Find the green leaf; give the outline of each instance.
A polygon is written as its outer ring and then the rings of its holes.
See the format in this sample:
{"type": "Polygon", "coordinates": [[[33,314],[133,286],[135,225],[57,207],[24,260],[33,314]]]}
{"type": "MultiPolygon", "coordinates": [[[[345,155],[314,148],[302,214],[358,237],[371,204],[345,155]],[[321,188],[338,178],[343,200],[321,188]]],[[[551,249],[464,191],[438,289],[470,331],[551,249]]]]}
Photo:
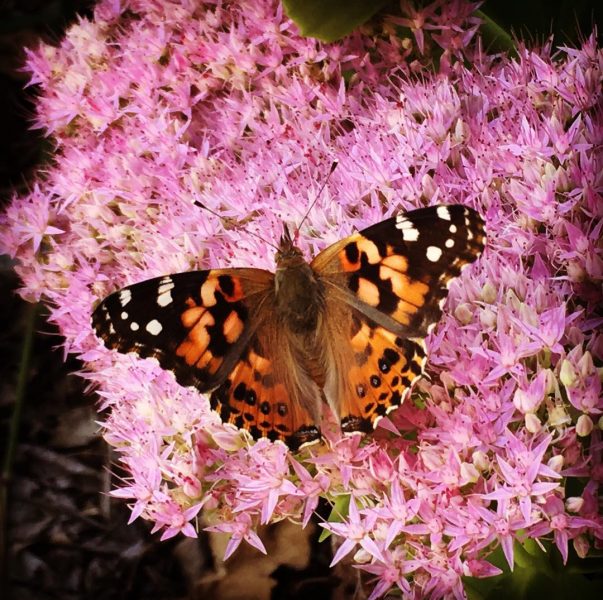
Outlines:
{"type": "Polygon", "coordinates": [[[535,598],[544,598],[551,600],[600,597],[603,593],[603,580],[592,576],[600,566],[600,562],[585,570],[590,576],[586,578],[573,564],[586,565],[588,560],[578,558],[570,549],[570,559],[567,566],[563,565],[559,552],[553,544],[545,543],[546,552],[533,540],[529,539],[523,544],[516,542],[514,546],[515,559],[514,572],[510,571],[500,546],[488,556],[488,561],[505,571],[500,575],[488,578],[462,577],[468,600],[505,600],[509,598],[516,600],[531,600],[535,598]]]}
{"type": "Polygon", "coordinates": [[[484,41],[484,46],[487,52],[506,52],[515,50],[515,43],[513,37],[498,23],[488,15],[480,10],[474,12],[484,21],[480,27],[480,32],[484,41]]]}
{"type": "Polygon", "coordinates": [[[494,49],[498,49],[500,43],[505,44],[503,31],[512,32],[513,36],[527,41],[530,45],[534,42],[546,40],[552,33],[555,37],[554,45],[565,44],[574,45],[580,43],[580,39],[591,34],[593,24],[602,22],[603,14],[603,2],[592,0],[558,0],[554,2],[547,0],[486,0],[481,6],[480,16],[485,17],[491,34],[498,38],[498,42],[494,42],[494,49]],[[498,34],[495,29],[501,29],[498,34]]]}
{"type": "MultiPolygon", "coordinates": [[[[334,522],[336,523],[343,522],[343,520],[349,513],[349,509],[351,494],[347,494],[336,497],[327,521],[330,523],[334,522]]],[[[332,533],[324,528],[319,538],[319,542],[321,542],[328,538],[332,533]]]]}
{"type": "Polygon", "coordinates": [[[326,42],[334,41],[348,34],[361,25],[387,4],[390,0],[283,0],[283,4],[286,13],[298,26],[302,35],[317,38],[326,42]]]}

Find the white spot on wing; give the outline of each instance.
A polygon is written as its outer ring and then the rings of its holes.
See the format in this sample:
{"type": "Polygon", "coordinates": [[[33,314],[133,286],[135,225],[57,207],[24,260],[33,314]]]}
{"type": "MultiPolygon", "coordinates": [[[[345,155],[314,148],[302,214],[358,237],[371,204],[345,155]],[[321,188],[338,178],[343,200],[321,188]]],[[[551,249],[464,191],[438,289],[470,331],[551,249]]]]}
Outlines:
{"type": "Polygon", "coordinates": [[[164,277],[159,283],[158,290],[158,294],[161,294],[166,292],[174,288],[175,284],[174,283],[170,277],[164,277]]]}
{"type": "Polygon", "coordinates": [[[447,206],[438,206],[436,212],[439,218],[445,220],[449,221],[451,220],[451,216],[447,206]]]}
{"type": "Polygon", "coordinates": [[[161,293],[158,295],[157,299],[157,303],[160,307],[164,307],[167,306],[172,303],[173,299],[170,292],[171,288],[165,291],[161,292],[161,286],[159,289],[161,293]]]}
{"type": "Polygon", "coordinates": [[[449,228],[449,232],[454,234],[455,233],[457,232],[457,226],[455,224],[451,224],[449,228]]]}
{"type": "Polygon", "coordinates": [[[120,316],[122,320],[127,320],[129,315],[128,314],[126,311],[123,311],[120,316]]]}
{"type": "Polygon", "coordinates": [[[442,250],[438,247],[434,246],[430,246],[427,248],[426,255],[428,260],[432,262],[437,262],[440,258],[442,254],[442,250]]]}
{"type": "Polygon", "coordinates": [[[132,295],[131,290],[127,289],[124,289],[119,292],[119,298],[122,308],[126,306],[130,301],[132,297],[132,295]]]}
{"type": "Polygon", "coordinates": [[[145,326],[146,331],[152,335],[156,336],[157,335],[161,332],[163,328],[161,324],[158,320],[154,319],[147,323],[146,328],[145,326]]]}
{"type": "Polygon", "coordinates": [[[138,331],[139,329],[139,324],[135,322],[131,322],[130,325],[131,330],[134,331],[138,331]]]}
{"type": "Polygon", "coordinates": [[[455,242],[454,241],[454,240],[450,238],[446,240],[445,243],[446,248],[451,248],[453,247],[455,242]]]}
{"type": "Polygon", "coordinates": [[[402,231],[402,236],[405,242],[406,241],[410,241],[414,242],[418,240],[419,235],[419,231],[415,228],[410,229],[410,228],[402,231]]]}
{"type": "Polygon", "coordinates": [[[417,241],[419,235],[419,231],[415,227],[411,221],[405,218],[403,213],[396,216],[396,228],[401,230],[404,241],[417,241]]]}

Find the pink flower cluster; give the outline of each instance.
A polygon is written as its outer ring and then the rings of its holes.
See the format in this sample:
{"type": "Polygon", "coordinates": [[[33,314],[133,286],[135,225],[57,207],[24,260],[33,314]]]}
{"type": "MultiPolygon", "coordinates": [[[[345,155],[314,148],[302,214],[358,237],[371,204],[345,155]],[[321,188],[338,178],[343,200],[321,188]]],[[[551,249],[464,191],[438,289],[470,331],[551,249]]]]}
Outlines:
{"type": "Polygon", "coordinates": [[[495,574],[487,555],[500,543],[512,568],[514,539],[553,539],[565,560],[571,542],[580,556],[603,544],[603,521],[597,507],[603,471],[601,458],[603,319],[595,314],[603,280],[601,165],[603,55],[593,34],[578,48],[520,50],[516,59],[481,52],[472,3],[435,2],[418,11],[402,1],[404,17],[386,18],[332,45],[301,38],[276,1],[172,2],[165,0],[102,0],[92,21],[80,20],[58,47],[42,46],[28,53],[27,69],[40,90],[36,124],[56,141],[56,158],[26,196],[16,197],[1,218],[0,247],[15,258],[24,298],[45,301],[65,338],[65,351],[78,354],[90,367],[85,375],[99,388],[106,440],[116,448],[130,476],[113,494],[132,501],[132,517],[152,520],[165,539],[180,532],[194,537],[201,508],[210,530],[229,533],[228,557],[243,540],[263,551],[256,526],[288,518],[307,524],[322,497],[339,507],[338,519],[321,524],[338,540],[334,563],[348,555],[376,581],[371,599],[396,586],[410,597],[464,597],[461,576],[495,574]],[[323,423],[327,441],[293,456],[283,446],[261,441],[253,445],[241,434],[223,426],[202,395],[179,386],[153,362],[108,352],[90,330],[90,316],[95,302],[119,287],[154,276],[198,268],[253,265],[273,269],[273,244],[282,234],[282,221],[298,224],[336,158],[340,163],[300,231],[300,245],[310,254],[401,209],[439,203],[466,203],[486,218],[490,242],[484,256],[452,287],[443,319],[428,339],[430,377],[371,439],[342,438],[332,423],[323,423]],[[198,200],[220,216],[198,209],[198,200]]]}

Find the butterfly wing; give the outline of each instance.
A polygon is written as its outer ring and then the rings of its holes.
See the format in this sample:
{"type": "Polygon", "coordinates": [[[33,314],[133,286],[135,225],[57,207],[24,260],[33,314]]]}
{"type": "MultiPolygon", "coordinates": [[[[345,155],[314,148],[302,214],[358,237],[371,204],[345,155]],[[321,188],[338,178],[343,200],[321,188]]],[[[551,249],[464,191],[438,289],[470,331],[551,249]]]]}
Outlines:
{"type": "Polygon", "coordinates": [[[423,373],[426,360],[424,338],[440,318],[442,306],[452,280],[459,276],[462,268],[477,259],[485,245],[485,232],[483,220],[474,210],[460,205],[430,207],[403,213],[372,226],[341,241],[317,255],[311,265],[327,289],[323,337],[326,341],[325,358],[328,375],[324,394],[340,416],[343,431],[371,430],[380,418],[401,404],[413,384],[423,373]],[[334,339],[348,339],[348,344],[333,344],[334,339]]]}
{"type": "Polygon", "coordinates": [[[269,298],[273,283],[273,274],[260,269],[225,269],[182,273],[148,280],[123,288],[104,299],[93,312],[92,326],[107,347],[124,353],[133,352],[142,357],[155,357],[162,368],[172,371],[180,385],[194,386],[202,392],[210,391],[223,381],[235,365],[252,336],[260,307],[269,298]]]}
{"type": "Polygon", "coordinates": [[[212,392],[210,402],[223,421],[248,430],[254,438],[265,437],[284,441],[294,448],[320,438],[320,433],[315,426],[320,391],[301,368],[300,350],[286,338],[285,330],[274,325],[274,274],[258,269],[225,269],[182,273],[153,279],[129,286],[105,298],[93,312],[92,326],[106,346],[124,353],[133,352],[142,357],[155,357],[162,368],[172,371],[180,385],[196,387],[200,392],[212,392]]]}
{"type": "Polygon", "coordinates": [[[287,328],[278,323],[273,305],[267,304],[265,308],[266,316],[246,347],[240,359],[222,385],[211,394],[211,407],[219,413],[223,421],[248,430],[254,439],[265,437],[273,441],[280,440],[294,450],[320,439],[320,431],[316,424],[320,421],[322,396],[320,389],[307,371],[306,355],[299,339],[291,335],[287,328]]]}

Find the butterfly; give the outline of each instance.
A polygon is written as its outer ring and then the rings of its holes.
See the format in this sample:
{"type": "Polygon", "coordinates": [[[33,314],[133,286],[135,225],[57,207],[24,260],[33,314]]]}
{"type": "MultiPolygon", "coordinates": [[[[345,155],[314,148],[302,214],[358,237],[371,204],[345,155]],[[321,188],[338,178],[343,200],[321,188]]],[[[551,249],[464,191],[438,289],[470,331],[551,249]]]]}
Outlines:
{"type": "Polygon", "coordinates": [[[178,383],[210,394],[210,404],[224,422],[248,431],[254,439],[282,440],[293,450],[321,439],[319,425],[325,401],[338,416],[342,432],[371,432],[380,419],[402,403],[426,368],[425,338],[440,318],[449,286],[465,266],[476,260],[485,247],[485,223],[475,210],[461,205],[440,205],[397,214],[327,247],[308,263],[295,245],[286,225],[275,256],[276,273],[257,268],[226,268],[179,273],[151,279],[124,288],[106,297],[92,313],[92,327],[108,348],[155,358],[162,368],[173,372],[178,383]]]}

